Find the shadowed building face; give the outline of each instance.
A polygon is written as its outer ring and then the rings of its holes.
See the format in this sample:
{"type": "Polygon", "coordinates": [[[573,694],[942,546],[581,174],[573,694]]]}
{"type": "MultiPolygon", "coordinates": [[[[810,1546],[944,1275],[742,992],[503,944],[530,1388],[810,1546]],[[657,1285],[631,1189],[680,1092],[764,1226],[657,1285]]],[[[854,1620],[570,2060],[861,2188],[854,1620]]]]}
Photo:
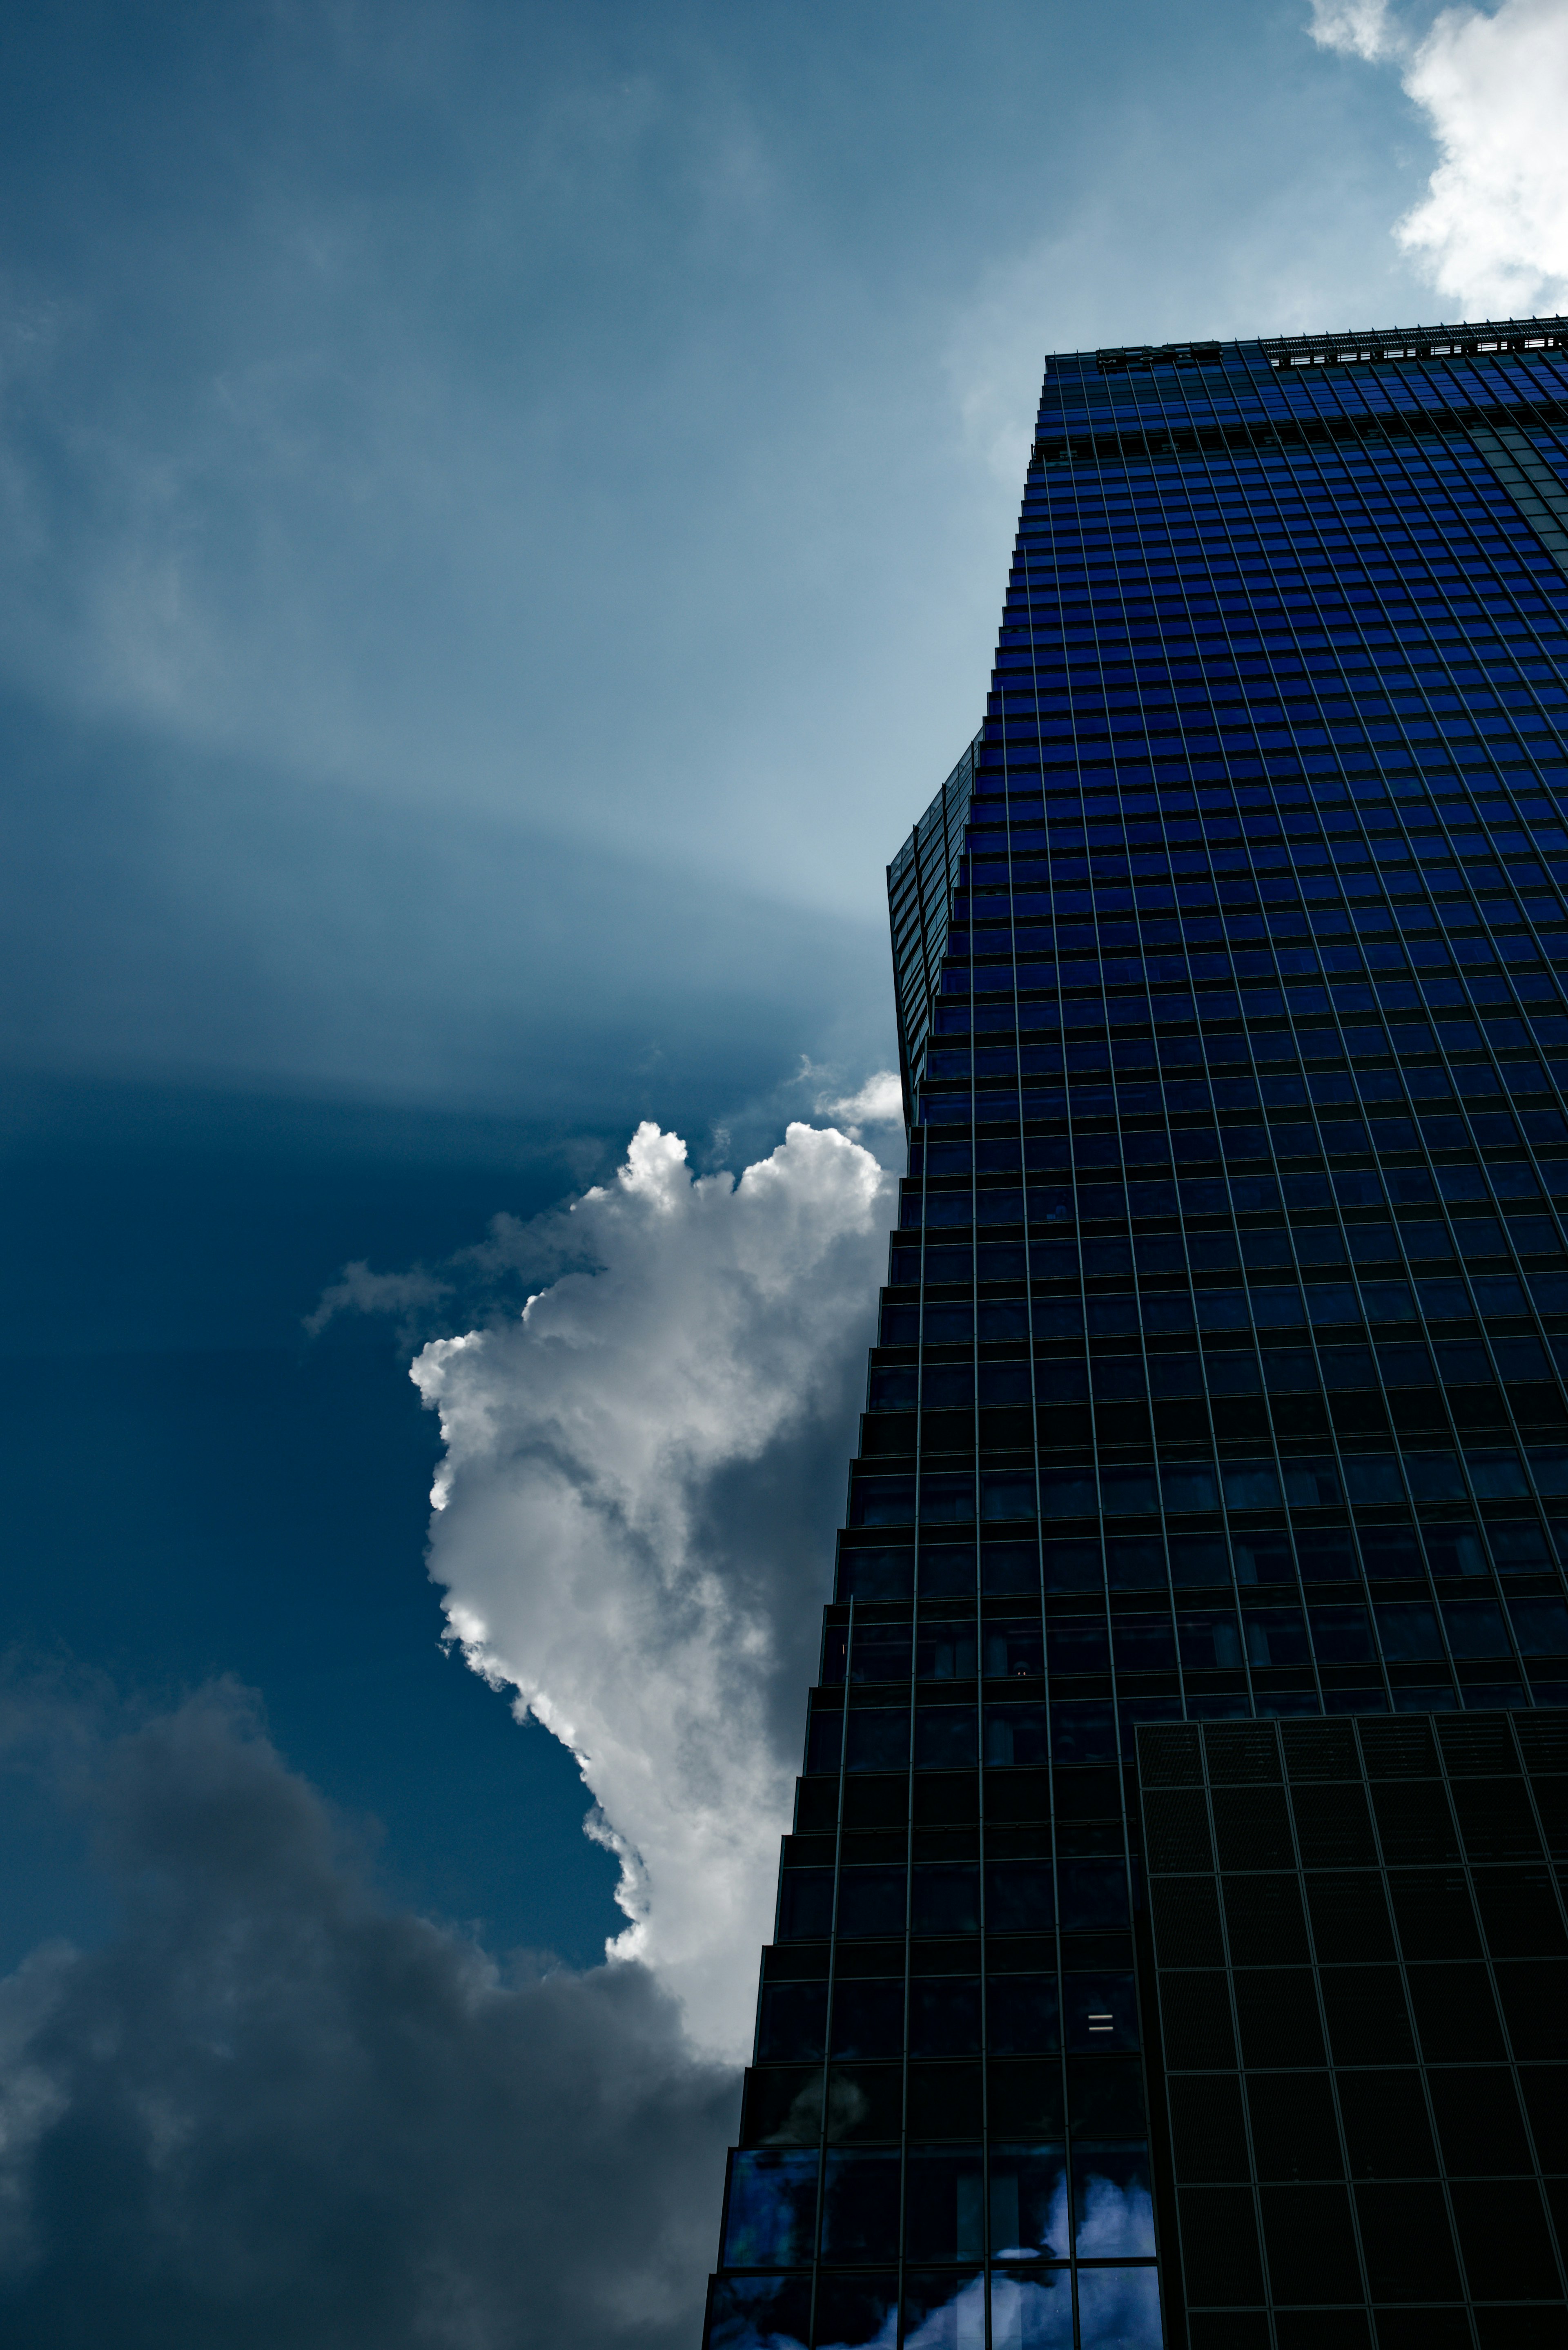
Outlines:
{"type": "Polygon", "coordinates": [[[1049,361],[985,723],[888,870],[909,1153],[780,1897],[708,2319],[708,2350],[777,2345],[1224,2345],[1559,2341],[1566,2316],[1551,2207],[1563,1921],[1552,1876],[1568,1680],[1568,1270],[1558,1209],[1568,1198],[1568,322],[1074,354],[1049,361]]]}

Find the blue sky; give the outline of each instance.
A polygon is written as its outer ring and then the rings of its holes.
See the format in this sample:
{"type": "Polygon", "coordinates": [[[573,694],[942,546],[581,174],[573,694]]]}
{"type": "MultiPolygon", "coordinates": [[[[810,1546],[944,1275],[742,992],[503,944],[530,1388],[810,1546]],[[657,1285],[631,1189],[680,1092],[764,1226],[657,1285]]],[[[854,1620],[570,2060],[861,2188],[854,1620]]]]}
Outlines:
{"type": "MultiPolygon", "coordinates": [[[[275,1826],[279,1886],[331,1832],[348,1838],[330,1914],[473,1931],[469,1951],[545,1950],[587,1969],[619,1926],[613,1856],[578,1832],[587,1798],[565,1749],[447,1653],[423,1553],[438,1430],[406,1378],[413,1347],[513,1296],[449,1267],[502,1213],[524,1223],[615,1169],[639,1118],[684,1135],[698,1170],[764,1159],[794,1118],[886,1066],[893,1041],[882,867],[979,721],[1044,351],[1107,342],[1407,321],[1494,298],[1561,299],[1561,192],[1486,179],[1480,136],[1516,102],[1525,55],[1562,70],[1563,12],[1542,0],[1452,18],[1303,5],[78,5],[13,6],[0,35],[0,1028],[7,1272],[0,1325],[12,1515],[5,1964],[58,1936],[100,1956],[60,1999],[86,2033],[172,1918],[133,1888],[187,1884],[194,1848],[161,1824],[181,1773],[202,1768],[275,1826]],[[312,1341],[302,1324],[348,1262],[448,1280],[411,1318],[337,1316],[312,1341]],[[1393,234],[1444,160],[1483,238],[1393,234]],[[143,1812],[112,1811],[97,1756],[142,1757],[143,1812]]],[[[599,2029],[607,2076],[647,2085],[628,2134],[688,2131],[692,2200],[649,2292],[653,2344],[687,2340],[729,2090],[673,2056],[675,2025],[617,1989],[599,2029]]],[[[246,2340],[220,2278],[162,2287],[104,2257],[100,2282],[137,2341],[246,2340]]],[[[71,2198],[57,2185],[10,2338],[61,2341],[71,2198]]],[[[812,1491],[801,1542],[830,1529],[848,1425],[838,1389],[787,1440],[812,1491]]],[[[329,2248],[266,2324],[325,2344],[356,2256],[329,2248]]],[[[630,2338],[580,2300],[565,2221],[553,2324],[594,2346],[630,2338]]],[[[738,1523],[768,1482],[741,1449],[713,1471],[738,1523]]],[[[513,2308],[516,2278],[476,2238],[473,2292],[513,2308]]],[[[774,1708],[799,1707],[800,1659],[790,1639],[774,1708]]],[[[538,2053],[512,2022],[519,2099],[538,2053]]]]}

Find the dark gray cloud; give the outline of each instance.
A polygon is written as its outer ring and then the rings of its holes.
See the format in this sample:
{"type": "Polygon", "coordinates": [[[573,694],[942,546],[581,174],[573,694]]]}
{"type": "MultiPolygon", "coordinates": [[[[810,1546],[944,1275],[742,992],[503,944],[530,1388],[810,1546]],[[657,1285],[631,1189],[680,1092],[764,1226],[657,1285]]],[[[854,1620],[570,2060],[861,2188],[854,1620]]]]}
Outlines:
{"type": "Polygon", "coordinates": [[[87,1710],[14,1690],[8,1712],[94,1823],[100,1863],[119,1889],[121,1923],[98,1949],[42,1948],[0,1988],[0,2333],[19,2350],[112,2342],[123,2350],[691,2350],[716,2239],[723,2152],[737,2113],[735,2074],[692,2060],[670,2003],[638,1966],[581,1973],[499,1964],[456,1932],[387,1906],[313,1790],[283,1765],[244,1692],[221,1685],[107,1741],[87,1710]]]}

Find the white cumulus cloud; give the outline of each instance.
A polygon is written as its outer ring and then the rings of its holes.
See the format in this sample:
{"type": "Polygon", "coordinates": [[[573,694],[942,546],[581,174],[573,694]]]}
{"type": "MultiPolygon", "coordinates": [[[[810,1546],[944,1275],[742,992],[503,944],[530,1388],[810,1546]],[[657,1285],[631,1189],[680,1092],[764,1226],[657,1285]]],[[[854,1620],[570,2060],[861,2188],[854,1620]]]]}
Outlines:
{"type": "Polygon", "coordinates": [[[572,1748],[598,1807],[591,1827],[621,1859],[620,1903],[629,1920],[612,1953],[643,1960],[682,2002],[688,2029],[701,2046],[732,2054],[750,2043],[758,1946],[771,1932],[778,1834],[787,1825],[803,1715],[886,1237],[893,1183],[868,1151],[838,1131],[792,1124],[782,1145],[740,1176],[692,1177],[681,1139],[644,1123],[613,1183],[588,1191],[564,1219],[584,1271],[569,1271],[531,1297],[520,1319],[432,1341],[415,1357],[411,1377],[441,1418],[445,1451],[434,1493],[431,1566],[467,1661],[572,1748]]]}
{"type": "Polygon", "coordinates": [[[1396,225],[1395,235],[1460,314],[1511,317],[1560,309],[1568,299],[1568,150],[1561,128],[1568,100],[1568,6],[1563,0],[1506,0],[1491,13],[1469,7],[1445,8],[1418,37],[1403,28],[1382,0],[1314,0],[1312,36],[1322,46],[1372,61],[1398,60],[1404,89],[1427,116],[1441,156],[1425,197],[1396,225]]]}

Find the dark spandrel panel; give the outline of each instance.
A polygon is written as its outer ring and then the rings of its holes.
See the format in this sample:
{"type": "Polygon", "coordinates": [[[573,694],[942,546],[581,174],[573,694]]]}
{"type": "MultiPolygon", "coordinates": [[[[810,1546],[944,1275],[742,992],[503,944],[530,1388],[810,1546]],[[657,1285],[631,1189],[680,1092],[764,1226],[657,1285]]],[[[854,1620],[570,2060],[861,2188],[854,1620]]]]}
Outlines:
{"type": "MultiPolygon", "coordinates": [[[[1361,1777],[1362,1767],[1353,1731],[1347,1723],[1300,1723],[1282,1724],[1282,1734],[1288,1775],[1293,1784],[1319,1780],[1340,1782],[1361,1777]]],[[[1294,1798],[1298,1825],[1302,1816],[1301,1799],[1294,1798]]]]}
{"type": "Polygon", "coordinates": [[[1440,1781],[1410,1781],[1374,1783],[1373,1795],[1377,1828],[1385,1858],[1390,1866],[1459,1858],[1459,1848],[1446,1790],[1440,1781]]]}
{"type": "Polygon", "coordinates": [[[1264,2236],[1272,2298],[1282,2303],[1360,2303],[1363,2292],[1348,2189],[1341,2185],[1319,2184],[1265,2186],[1262,2197],[1264,2236]]]}
{"type": "Polygon", "coordinates": [[[1475,1890],[1487,1945],[1495,1960],[1568,1955],[1568,1931],[1564,1926],[1562,1904],[1551,1872],[1544,1866],[1538,1867],[1489,1868],[1476,1872],[1475,1890]]]}
{"type": "Polygon", "coordinates": [[[1560,2069],[1549,2064],[1520,2064],[1520,2083],[1537,2157],[1544,2174],[1568,2179],[1568,2099],[1563,2096],[1563,2075],[1560,2069]]]}
{"type": "Polygon", "coordinates": [[[1151,1792],[1146,1795],[1143,1809],[1147,1860],[1150,1872],[1211,1871],[1214,1864],[1206,1799],[1200,1788],[1178,1792],[1151,1792]]]}
{"type": "Polygon", "coordinates": [[[1437,1724],[1438,1742],[1449,1773],[1455,1778],[1475,1775],[1485,1777],[1517,1776],[1521,1766],[1508,1721],[1501,1716],[1460,1717],[1437,1724]]]}
{"type": "Polygon", "coordinates": [[[1189,2305],[1222,2307],[1260,2303],[1263,2298],[1262,2272],[1252,2190],[1249,2188],[1212,2187],[1182,2189],[1179,2199],[1183,2274],[1189,2305]]]}
{"type": "Polygon", "coordinates": [[[1462,2287],[1442,2189],[1436,2183],[1357,2183],[1355,2193],[1368,2279],[1375,2301],[1404,2303],[1459,2300],[1462,2287]]]}
{"type": "Polygon", "coordinates": [[[1250,2172],[1247,2130],[1239,2079],[1229,2074],[1179,2076],[1169,2084],[1169,2111],[1176,2175],[1181,2181],[1205,2183],[1248,2179],[1250,2172]]]}
{"type": "Polygon", "coordinates": [[[1532,2178],[1533,2168],[1528,2137],[1511,2073],[1501,2065],[1438,2071],[1431,2074],[1429,2087],[1444,2166],[1451,2178],[1470,2176],[1532,2178]]]}
{"type": "Polygon", "coordinates": [[[1277,1781],[1281,1776],[1280,1752],[1276,1734],[1271,1725],[1250,1723],[1210,1730],[1205,1739],[1210,1778],[1216,1786],[1231,1782],[1277,1781]]]}
{"type": "MultiPolygon", "coordinates": [[[[1455,2181],[1452,2189],[1455,2220],[1469,2287],[1475,2299],[1495,2302],[1561,2301],[1563,2288],[1547,2214],[1533,2179],[1504,2183],[1490,2179],[1455,2181]]],[[[1563,2332],[1562,2312],[1558,2312],[1558,2332],[1563,2332]]]]}
{"type": "MultiPolygon", "coordinates": [[[[1343,2159],[1330,2079],[1325,2070],[1255,2076],[1248,2083],[1248,2100],[1256,2176],[1262,2181],[1332,2180],[1343,2176],[1343,2159]]],[[[1245,2161],[1240,2172],[1227,2175],[1247,2176],[1245,2161]]]]}
{"type": "Polygon", "coordinates": [[[1212,1877],[1188,1877],[1159,1882],[1150,1889],[1158,1958],[1162,1968],[1222,1965],[1225,1954],[1217,1887],[1212,1877]]]}
{"type": "Polygon", "coordinates": [[[1495,2061],[1506,2054],[1487,1968],[1480,1963],[1436,1962],[1408,1966],[1409,2002],[1414,2012],[1420,2052],[1427,2064],[1495,2061]]]}
{"type": "Polygon", "coordinates": [[[1223,1889],[1226,1926],[1231,1964],[1243,1967],[1305,1962],[1309,1956],[1306,1927],[1299,1879],[1294,1872],[1225,1877],[1223,1889]]]}
{"type": "Polygon", "coordinates": [[[1212,1795],[1214,1823],[1221,1868],[1228,1869],[1263,1869],[1294,1864],[1294,1852],[1289,1811],[1282,1788],[1265,1786],[1215,1786],[1212,1795]]]}
{"type": "Polygon", "coordinates": [[[1453,1786],[1453,1801],[1467,1856],[1474,1863],[1517,1861],[1540,1858],[1542,1847],[1533,1808],[1522,1779],[1459,1781],[1453,1786]]]}
{"type": "Polygon", "coordinates": [[[1237,2059],[1229,1978],[1222,1970],[1166,1975],[1161,1983],[1160,2004],[1165,2061],[1172,2070],[1201,2070],[1235,2068],[1237,2059]]]}
{"type": "Polygon", "coordinates": [[[1528,1716],[1516,1725],[1516,1732],[1526,1766],[1532,1777],[1557,1773],[1568,1773],[1568,1710],[1534,1716],[1528,1716]]]}
{"type": "Polygon", "coordinates": [[[1414,1869],[1396,1871],[1390,1883],[1401,1948],[1408,1961],[1480,1956],[1481,1945],[1465,1876],[1459,1869],[1414,1869]]]}
{"type": "Polygon", "coordinates": [[[1239,1969],[1232,1977],[1243,2062],[1248,2068],[1314,2065],[1324,2063],[1324,2043],[1313,1975],[1306,1968],[1239,1969]]]}
{"type": "Polygon", "coordinates": [[[1292,1803],[1302,1863],[1309,1867],[1341,1864],[1371,1864],[1376,1860],[1376,1848],[1365,1791],[1359,1783],[1293,1784],[1292,1803]]]}
{"type": "Polygon", "coordinates": [[[1502,1962],[1497,1968],[1498,1991],[1510,2044],[1519,2063],[1568,2057],[1568,1961],[1551,1960],[1502,1962]]]}
{"type": "Polygon", "coordinates": [[[1355,2180],[1437,2178],[1438,2171],[1422,2075],[1413,2067],[1403,2069],[1370,2069],[1341,2073],[1335,2085],[1343,2124],[1350,2174],[1355,2180]]]}
{"type": "Polygon", "coordinates": [[[1568,1776],[1532,1776],[1532,1787],[1548,1852],[1559,1859],[1568,1856],[1568,1776]]]}

